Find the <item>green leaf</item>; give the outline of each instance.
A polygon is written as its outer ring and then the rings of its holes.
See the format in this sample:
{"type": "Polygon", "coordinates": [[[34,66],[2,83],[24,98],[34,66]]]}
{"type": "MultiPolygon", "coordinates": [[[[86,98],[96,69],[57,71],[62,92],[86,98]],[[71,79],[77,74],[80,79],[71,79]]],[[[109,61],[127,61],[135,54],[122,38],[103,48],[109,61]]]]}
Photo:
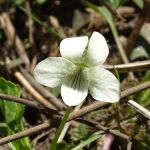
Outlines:
{"type": "MultiPolygon", "coordinates": [[[[0,124],[0,128],[1,130],[0,134],[3,136],[5,136],[13,134],[16,132],[19,132],[23,130],[22,117],[23,117],[24,109],[24,105],[14,102],[12,102],[5,100],[0,99],[0,107],[3,115],[4,121],[4,122],[0,124]]],[[[15,84],[10,81],[5,80],[4,78],[0,77],[0,93],[6,94],[19,97],[21,94],[21,89],[19,85],[15,84]]],[[[28,138],[23,138],[18,140],[17,140],[13,142],[9,143],[9,147],[10,146],[12,150],[31,150],[28,138]]]]}
{"type": "Polygon", "coordinates": [[[144,5],[144,1],[142,0],[131,0],[141,9],[143,9],[144,5]]]}
{"type": "MultiPolygon", "coordinates": [[[[13,128],[16,124],[17,126],[20,121],[22,117],[24,110],[24,105],[13,102],[7,101],[6,102],[5,100],[1,102],[1,107],[5,121],[7,124],[11,124],[13,128]]],[[[21,93],[21,88],[17,85],[11,82],[4,79],[5,78],[0,78],[0,93],[11,95],[19,97],[21,93]]]]}

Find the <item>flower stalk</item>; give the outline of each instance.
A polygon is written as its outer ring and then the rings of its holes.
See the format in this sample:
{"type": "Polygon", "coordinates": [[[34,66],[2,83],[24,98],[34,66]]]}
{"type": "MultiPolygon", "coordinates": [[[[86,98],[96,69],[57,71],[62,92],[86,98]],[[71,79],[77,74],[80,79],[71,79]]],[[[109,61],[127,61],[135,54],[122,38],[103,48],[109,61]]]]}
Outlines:
{"type": "Polygon", "coordinates": [[[62,131],[66,123],[70,113],[72,112],[73,108],[72,106],[68,106],[64,115],[62,119],[58,129],[52,142],[50,146],[49,150],[56,150],[57,142],[62,131]]]}

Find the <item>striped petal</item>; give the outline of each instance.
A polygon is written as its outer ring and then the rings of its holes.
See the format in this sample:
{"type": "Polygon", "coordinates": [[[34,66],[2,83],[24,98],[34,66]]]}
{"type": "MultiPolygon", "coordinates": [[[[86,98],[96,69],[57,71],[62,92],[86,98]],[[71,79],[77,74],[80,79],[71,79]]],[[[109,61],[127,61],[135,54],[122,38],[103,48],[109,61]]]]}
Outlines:
{"type": "Polygon", "coordinates": [[[83,75],[82,71],[80,70],[79,70],[73,75],[71,75],[66,78],[62,85],[61,90],[61,95],[63,100],[66,105],[71,106],[75,106],[81,103],[86,97],[88,93],[88,87],[83,75]]]}

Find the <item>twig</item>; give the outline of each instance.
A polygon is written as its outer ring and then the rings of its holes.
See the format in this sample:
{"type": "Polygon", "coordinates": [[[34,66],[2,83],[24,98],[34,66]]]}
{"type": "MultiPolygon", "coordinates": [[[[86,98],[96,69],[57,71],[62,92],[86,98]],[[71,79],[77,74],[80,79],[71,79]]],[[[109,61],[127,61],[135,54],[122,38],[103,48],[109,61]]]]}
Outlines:
{"type": "Polygon", "coordinates": [[[148,81],[143,83],[142,83],[138,85],[128,89],[121,92],[121,98],[126,98],[124,97],[130,96],[144,90],[148,88],[150,88],[150,81],[148,81]]]}
{"type": "Polygon", "coordinates": [[[23,104],[28,106],[31,107],[38,109],[39,108],[38,104],[35,103],[29,100],[17,97],[9,95],[1,94],[0,95],[0,99],[8,100],[11,101],[23,104]]]}
{"type": "Polygon", "coordinates": [[[120,73],[128,73],[130,71],[134,72],[139,71],[145,71],[149,69],[150,69],[150,60],[146,60],[148,61],[142,61],[131,63],[126,64],[114,65],[115,66],[111,65],[104,65],[104,68],[109,70],[112,71],[115,69],[113,68],[118,69],[116,70],[120,73]]]}
{"type": "Polygon", "coordinates": [[[146,117],[150,119],[150,112],[145,108],[134,101],[132,100],[128,100],[127,104],[135,109],[137,110],[135,111],[137,111],[146,117]]]}
{"type": "Polygon", "coordinates": [[[49,101],[59,109],[61,109],[65,108],[65,106],[61,100],[57,98],[51,93],[47,90],[41,85],[35,81],[33,77],[25,70],[22,68],[21,67],[21,71],[26,79],[27,79],[34,88],[46,98],[50,100],[49,101]]]}
{"type": "Polygon", "coordinates": [[[21,59],[22,59],[28,67],[29,64],[29,59],[26,53],[25,49],[21,40],[18,35],[17,35],[14,27],[12,23],[8,14],[6,13],[2,13],[0,16],[0,22],[7,38],[11,45],[14,45],[16,47],[16,51],[21,59]]]}
{"type": "Polygon", "coordinates": [[[51,125],[47,122],[44,123],[31,128],[15,134],[13,135],[8,136],[0,139],[0,145],[2,145],[15,140],[28,136],[35,134],[41,131],[49,128],[50,126],[51,125]]]}

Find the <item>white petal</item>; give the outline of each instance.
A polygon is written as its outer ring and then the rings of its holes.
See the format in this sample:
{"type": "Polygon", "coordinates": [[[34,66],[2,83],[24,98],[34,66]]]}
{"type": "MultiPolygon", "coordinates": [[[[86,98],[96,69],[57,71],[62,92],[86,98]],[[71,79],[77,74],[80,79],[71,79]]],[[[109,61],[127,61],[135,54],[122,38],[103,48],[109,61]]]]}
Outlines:
{"type": "Polygon", "coordinates": [[[86,36],[82,37],[78,37],[68,38],[61,41],[60,46],[60,50],[61,56],[69,60],[74,62],[79,61],[82,59],[82,56],[85,49],[87,45],[88,41],[88,37],[86,36]]]}
{"type": "Polygon", "coordinates": [[[113,103],[117,102],[120,98],[120,84],[116,77],[110,72],[105,69],[104,69],[100,67],[95,67],[88,69],[87,72],[89,79],[89,89],[90,93],[95,100],[113,103]]]}
{"type": "Polygon", "coordinates": [[[79,72],[75,72],[77,73],[66,78],[62,85],[61,90],[61,95],[63,100],[66,105],[71,106],[75,106],[81,103],[86,97],[88,93],[88,89],[87,84],[85,80],[81,71],[77,71],[79,72]]]}
{"type": "Polygon", "coordinates": [[[86,55],[86,60],[89,65],[94,66],[102,64],[105,62],[109,53],[109,49],[106,41],[102,34],[98,33],[99,32],[94,32],[90,38],[88,48],[86,55]]]}
{"type": "Polygon", "coordinates": [[[50,57],[46,59],[37,64],[37,65],[34,71],[34,76],[36,80],[37,81],[41,84],[50,87],[55,87],[59,86],[62,82],[63,78],[64,78],[70,73],[74,71],[76,67],[73,63],[69,61],[64,58],[60,57],[50,57]]]}

